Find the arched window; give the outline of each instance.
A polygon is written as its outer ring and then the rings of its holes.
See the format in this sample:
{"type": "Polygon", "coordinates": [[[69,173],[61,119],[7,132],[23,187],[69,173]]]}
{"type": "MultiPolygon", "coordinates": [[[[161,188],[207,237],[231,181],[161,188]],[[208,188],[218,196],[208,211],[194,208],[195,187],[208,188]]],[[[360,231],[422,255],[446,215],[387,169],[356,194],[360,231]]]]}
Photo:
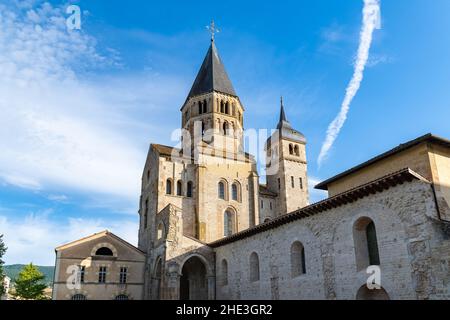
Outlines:
{"type": "Polygon", "coordinates": [[[193,184],[190,180],[187,184],[187,189],[186,196],[188,197],[192,197],[193,189],[193,184]]]}
{"type": "Polygon", "coordinates": [[[129,300],[128,296],[123,294],[116,296],[115,300],[120,300],[122,301],[129,300]]]}
{"type": "Polygon", "coordinates": [[[232,186],[232,200],[236,201],[240,201],[240,187],[238,183],[236,181],[232,186]]]}
{"type": "Polygon", "coordinates": [[[299,156],[300,155],[299,150],[299,146],[297,145],[295,145],[294,152],[296,156],[299,156]]]}
{"type": "Polygon", "coordinates": [[[229,110],[230,112],[229,107],[229,103],[228,100],[225,104],[225,113],[228,114],[229,114],[229,110]]]}
{"type": "Polygon", "coordinates": [[[228,285],[228,264],[226,260],[224,258],[221,263],[221,267],[222,279],[222,286],[224,286],[228,285]]]}
{"type": "Polygon", "coordinates": [[[376,230],[374,222],[370,218],[366,217],[362,217],[355,222],[353,229],[353,234],[355,251],[356,265],[358,271],[366,268],[371,265],[380,265],[380,262],[378,246],[376,230]]]}
{"type": "Polygon", "coordinates": [[[163,238],[164,236],[164,232],[165,230],[164,225],[161,221],[161,223],[159,223],[157,230],[157,240],[159,240],[163,238]]]}
{"type": "Polygon", "coordinates": [[[223,100],[221,100],[220,105],[220,112],[223,113],[224,113],[225,109],[225,104],[223,100]]]}
{"type": "Polygon", "coordinates": [[[177,182],[177,196],[182,196],[183,192],[182,194],[182,182],[183,181],[179,180],[177,182]]]}
{"type": "Polygon", "coordinates": [[[202,106],[202,102],[198,102],[198,114],[202,114],[202,110],[203,110],[202,106]]]}
{"type": "Polygon", "coordinates": [[[220,181],[218,185],[218,197],[221,199],[225,200],[225,183],[221,181],[220,181]]]}
{"type": "Polygon", "coordinates": [[[230,210],[226,210],[224,216],[224,235],[225,237],[230,236],[234,233],[234,229],[235,221],[234,223],[235,217],[234,212],[233,212],[230,210]]]}
{"type": "Polygon", "coordinates": [[[171,193],[172,195],[172,181],[169,179],[167,179],[166,182],[166,194],[170,195],[171,193]]]}
{"type": "Polygon", "coordinates": [[[301,242],[296,241],[292,244],[291,249],[291,274],[292,278],[294,278],[298,276],[306,273],[305,253],[304,248],[304,247],[301,242]]]}
{"type": "Polygon", "coordinates": [[[260,280],[260,276],[259,261],[258,255],[254,252],[250,255],[250,280],[251,282],[255,282],[260,280]]]}
{"type": "Polygon", "coordinates": [[[207,113],[207,102],[208,101],[204,100],[203,105],[203,113],[207,113]]]}
{"type": "Polygon", "coordinates": [[[226,121],[223,123],[222,130],[223,128],[222,133],[224,135],[228,135],[229,133],[229,125],[227,121],[226,121]]]}
{"type": "Polygon", "coordinates": [[[95,254],[97,256],[113,256],[113,253],[111,249],[106,247],[102,247],[98,249],[95,254]]]}
{"type": "Polygon", "coordinates": [[[86,296],[82,294],[76,294],[72,296],[71,299],[71,300],[75,300],[79,301],[83,300],[87,300],[86,296]]]}
{"type": "Polygon", "coordinates": [[[289,144],[289,154],[292,155],[293,155],[294,151],[293,145],[291,144],[289,144]]]}

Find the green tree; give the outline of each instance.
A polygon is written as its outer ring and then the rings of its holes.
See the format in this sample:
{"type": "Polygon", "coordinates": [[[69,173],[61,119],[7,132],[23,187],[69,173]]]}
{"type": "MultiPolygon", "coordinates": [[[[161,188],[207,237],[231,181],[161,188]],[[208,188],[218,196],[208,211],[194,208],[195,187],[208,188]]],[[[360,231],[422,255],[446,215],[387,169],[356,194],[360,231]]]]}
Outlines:
{"type": "Polygon", "coordinates": [[[47,286],[43,281],[45,277],[40,271],[37,267],[31,263],[25,266],[21,271],[18,276],[14,281],[15,285],[15,292],[14,294],[15,298],[30,300],[42,300],[47,299],[44,294],[44,290],[45,290],[47,286]]]}
{"type": "Polygon", "coordinates": [[[4,262],[2,259],[2,258],[6,252],[7,248],[4,243],[3,240],[3,235],[0,235],[0,299],[5,293],[4,280],[5,276],[3,268],[4,262]]]}

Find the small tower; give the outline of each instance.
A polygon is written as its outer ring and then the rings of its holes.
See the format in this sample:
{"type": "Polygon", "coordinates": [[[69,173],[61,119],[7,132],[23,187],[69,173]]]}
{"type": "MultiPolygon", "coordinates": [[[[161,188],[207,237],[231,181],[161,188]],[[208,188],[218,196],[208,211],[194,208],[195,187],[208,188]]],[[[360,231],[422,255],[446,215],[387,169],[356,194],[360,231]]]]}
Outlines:
{"type": "Polygon", "coordinates": [[[277,210],[280,215],[285,214],[309,205],[308,179],[307,174],[306,145],[306,140],[303,134],[293,129],[286,117],[282,99],[281,97],[280,117],[277,129],[271,137],[266,141],[266,164],[267,186],[269,190],[277,194],[277,210]]]}

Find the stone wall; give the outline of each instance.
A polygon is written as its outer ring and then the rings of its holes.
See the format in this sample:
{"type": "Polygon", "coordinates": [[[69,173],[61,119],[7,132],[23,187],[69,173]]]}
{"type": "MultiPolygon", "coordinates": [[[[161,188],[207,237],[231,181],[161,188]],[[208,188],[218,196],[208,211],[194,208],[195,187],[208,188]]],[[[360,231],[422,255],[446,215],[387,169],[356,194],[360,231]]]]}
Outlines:
{"type": "Polygon", "coordinates": [[[259,219],[259,223],[263,223],[267,221],[267,220],[271,220],[278,216],[277,203],[277,197],[267,196],[260,194],[259,197],[259,214],[260,218],[259,219]]]}
{"type": "Polygon", "coordinates": [[[433,192],[430,185],[421,181],[413,181],[367,197],[356,202],[317,214],[216,248],[216,261],[217,279],[223,278],[221,271],[222,260],[226,259],[228,267],[228,284],[224,286],[222,281],[217,281],[217,299],[355,299],[358,291],[366,282],[368,276],[363,269],[358,271],[356,267],[355,244],[353,237],[353,227],[358,218],[365,217],[371,218],[376,227],[382,277],[380,283],[391,299],[450,299],[449,279],[450,249],[450,242],[442,228],[443,222],[438,219],[433,192]],[[306,273],[292,278],[290,248],[295,241],[300,241],[305,248],[306,273]],[[259,254],[260,272],[260,280],[252,283],[249,275],[250,263],[249,258],[252,252],[259,254]]]}

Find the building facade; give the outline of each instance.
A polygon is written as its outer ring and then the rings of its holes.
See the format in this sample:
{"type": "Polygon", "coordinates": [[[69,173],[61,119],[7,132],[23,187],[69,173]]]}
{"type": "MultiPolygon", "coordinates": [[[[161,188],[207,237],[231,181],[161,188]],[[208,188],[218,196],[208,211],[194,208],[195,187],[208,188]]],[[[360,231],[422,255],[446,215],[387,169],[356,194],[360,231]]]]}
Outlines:
{"type": "Polygon", "coordinates": [[[56,261],[52,296],[52,300],[143,300],[143,284],[145,264],[145,254],[127,242],[107,231],[103,231],[85,238],[60,246],[56,248],[56,261]]]}
{"type": "MultiPolygon", "coordinates": [[[[266,143],[266,184],[260,184],[255,158],[243,150],[244,108],[226,72],[213,40],[181,111],[182,140],[178,148],[151,143],[143,172],[139,214],[140,219],[138,249],[127,247],[131,252],[141,252],[145,257],[139,263],[142,269],[142,299],[450,299],[450,141],[430,134],[404,144],[319,184],[316,188],[328,191],[329,197],[317,203],[309,204],[306,138],[287,121],[282,100],[276,130],[266,143]],[[369,289],[367,282],[372,271],[378,276],[377,289],[369,289]]],[[[70,297],[68,292],[58,290],[59,297],[70,297]]],[[[94,288],[90,297],[99,298],[94,288]]],[[[62,260],[65,251],[57,251],[62,260]]],[[[110,298],[118,292],[113,293],[101,297],[110,298]]],[[[57,271],[63,264],[57,262],[57,271]]]]}

